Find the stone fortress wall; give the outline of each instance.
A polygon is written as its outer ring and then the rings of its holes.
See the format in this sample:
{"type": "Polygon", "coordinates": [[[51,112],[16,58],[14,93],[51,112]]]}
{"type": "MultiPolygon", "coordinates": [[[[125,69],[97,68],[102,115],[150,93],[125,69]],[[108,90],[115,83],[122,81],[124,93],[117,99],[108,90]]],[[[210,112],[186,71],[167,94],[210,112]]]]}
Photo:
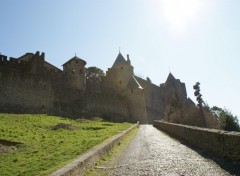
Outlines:
{"type": "Polygon", "coordinates": [[[44,75],[37,75],[30,72],[34,69],[29,69],[31,64],[21,60],[17,60],[13,58],[9,58],[9,59],[5,56],[0,56],[0,108],[1,112],[15,112],[19,113],[24,112],[30,112],[34,113],[39,112],[43,112],[47,109],[51,109],[53,106],[53,101],[54,97],[53,90],[51,86],[50,79],[44,75]]]}
{"type": "Polygon", "coordinates": [[[12,71],[8,73],[0,72],[0,112],[13,112],[17,113],[26,112],[32,113],[41,112],[45,112],[46,108],[51,110],[53,107],[54,92],[48,79],[45,79],[44,77],[33,75],[28,75],[24,74],[22,75],[17,72],[12,71]]]}
{"type": "Polygon", "coordinates": [[[140,123],[151,123],[155,120],[163,119],[166,106],[173,93],[178,94],[182,102],[189,103],[193,103],[187,97],[185,85],[178,80],[170,73],[166,82],[159,86],[152,84],[150,80],[145,80],[134,75],[134,69],[128,55],[126,61],[120,52],[112,67],[107,72],[105,77],[100,81],[86,79],[85,70],[86,61],[82,60],[76,56],[66,62],[63,66],[63,71],[47,62],[44,53],[36,52],[35,54],[31,53],[27,53],[19,58],[8,58],[0,54],[0,112],[30,113],[46,113],[72,117],[91,117],[96,116],[108,118],[112,117],[114,121],[126,121],[133,122],[140,121],[140,123]]]}

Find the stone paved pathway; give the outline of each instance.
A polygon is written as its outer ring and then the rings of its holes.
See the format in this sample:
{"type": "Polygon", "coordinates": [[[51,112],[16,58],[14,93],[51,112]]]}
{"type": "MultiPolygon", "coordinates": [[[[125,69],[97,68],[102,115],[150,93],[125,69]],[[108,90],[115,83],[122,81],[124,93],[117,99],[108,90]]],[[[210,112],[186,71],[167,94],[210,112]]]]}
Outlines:
{"type": "Polygon", "coordinates": [[[231,175],[222,169],[215,163],[211,160],[205,158],[200,155],[195,151],[175,140],[169,137],[151,125],[141,125],[139,130],[136,135],[126,148],[121,155],[114,159],[114,162],[110,163],[106,166],[102,166],[110,176],[162,176],[204,176],[226,176],[231,175]]]}

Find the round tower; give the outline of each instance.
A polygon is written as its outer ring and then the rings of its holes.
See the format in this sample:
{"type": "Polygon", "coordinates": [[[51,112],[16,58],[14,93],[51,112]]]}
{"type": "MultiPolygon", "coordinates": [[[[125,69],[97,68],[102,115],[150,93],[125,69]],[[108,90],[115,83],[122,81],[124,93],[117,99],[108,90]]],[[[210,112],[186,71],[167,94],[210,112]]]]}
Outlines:
{"type": "Polygon", "coordinates": [[[76,56],[75,56],[64,64],[63,65],[63,70],[67,75],[67,82],[68,88],[83,90],[86,90],[86,81],[85,68],[86,62],[78,57],[76,56]]]}
{"type": "Polygon", "coordinates": [[[138,82],[134,76],[132,76],[129,81],[127,85],[127,89],[123,92],[123,94],[126,98],[128,101],[129,111],[131,120],[130,118],[129,120],[133,122],[139,121],[141,125],[142,124],[147,124],[148,122],[147,111],[145,101],[144,89],[142,87],[138,82]]]}

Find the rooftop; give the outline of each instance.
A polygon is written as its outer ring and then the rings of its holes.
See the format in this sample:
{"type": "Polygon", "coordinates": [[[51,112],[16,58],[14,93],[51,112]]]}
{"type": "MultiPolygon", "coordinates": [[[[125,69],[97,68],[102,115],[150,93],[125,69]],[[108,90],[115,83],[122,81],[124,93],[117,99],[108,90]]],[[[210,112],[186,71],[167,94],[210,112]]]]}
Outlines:
{"type": "Polygon", "coordinates": [[[75,56],[62,65],[63,66],[68,63],[74,61],[80,61],[84,63],[84,65],[86,65],[86,61],[85,61],[82,59],[76,56],[75,56]]]}
{"type": "Polygon", "coordinates": [[[123,54],[119,53],[112,67],[124,65],[130,65],[128,63],[122,55],[123,54]]]}
{"type": "Polygon", "coordinates": [[[133,89],[143,89],[136,79],[134,78],[136,77],[132,76],[129,81],[127,87],[133,89]]]}

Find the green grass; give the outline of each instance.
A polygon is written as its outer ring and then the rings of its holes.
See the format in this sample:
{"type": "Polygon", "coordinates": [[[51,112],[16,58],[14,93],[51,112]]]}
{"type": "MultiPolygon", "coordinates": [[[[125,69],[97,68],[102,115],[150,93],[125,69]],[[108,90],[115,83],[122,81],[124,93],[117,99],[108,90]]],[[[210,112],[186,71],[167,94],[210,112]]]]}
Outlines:
{"type": "Polygon", "coordinates": [[[96,164],[94,168],[92,168],[86,172],[85,176],[107,176],[112,174],[108,172],[112,170],[113,169],[101,169],[95,168],[100,166],[104,168],[105,167],[115,167],[117,164],[119,158],[133,138],[136,134],[138,130],[138,128],[134,128],[128,135],[126,135],[119,145],[115,146],[111,151],[99,160],[96,164]]]}
{"type": "Polygon", "coordinates": [[[0,175],[46,175],[60,168],[70,162],[78,156],[93,147],[99,144],[105,140],[132,126],[132,124],[126,123],[116,123],[93,121],[83,123],[73,120],[59,117],[43,115],[34,115],[26,114],[22,115],[10,114],[0,114],[0,139],[21,143],[15,147],[8,153],[0,153],[0,175]],[[75,126],[74,130],[69,130],[63,129],[53,130],[52,127],[60,123],[69,124],[75,126]]]}

